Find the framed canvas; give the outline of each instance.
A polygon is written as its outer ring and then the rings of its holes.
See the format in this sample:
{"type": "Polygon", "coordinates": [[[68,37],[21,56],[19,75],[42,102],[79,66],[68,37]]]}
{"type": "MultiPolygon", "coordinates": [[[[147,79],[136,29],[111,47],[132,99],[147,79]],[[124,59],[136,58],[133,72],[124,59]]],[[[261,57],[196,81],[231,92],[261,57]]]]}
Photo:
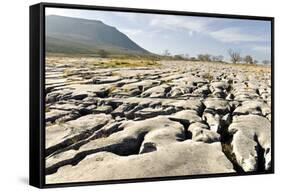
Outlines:
{"type": "Polygon", "coordinates": [[[215,177],[274,173],[274,18],[270,17],[187,12],[173,11],[43,3],[30,6],[30,184],[39,188],[100,184],[215,177]]]}

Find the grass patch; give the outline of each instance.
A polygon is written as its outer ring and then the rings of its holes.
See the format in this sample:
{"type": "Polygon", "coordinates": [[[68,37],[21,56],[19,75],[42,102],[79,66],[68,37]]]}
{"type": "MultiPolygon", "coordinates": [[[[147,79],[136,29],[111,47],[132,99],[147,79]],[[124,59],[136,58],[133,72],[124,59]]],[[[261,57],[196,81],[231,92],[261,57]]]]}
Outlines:
{"type": "Polygon", "coordinates": [[[145,60],[127,59],[109,59],[107,60],[99,61],[95,64],[107,68],[112,68],[129,67],[143,67],[156,66],[160,64],[157,61],[153,60],[145,60]]]}
{"type": "Polygon", "coordinates": [[[108,91],[109,94],[111,94],[118,88],[115,86],[113,86],[109,88],[108,91]]]}
{"type": "Polygon", "coordinates": [[[122,90],[126,93],[128,93],[130,90],[127,88],[123,88],[122,90]]]}
{"type": "Polygon", "coordinates": [[[50,112],[50,108],[47,106],[46,105],[45,110],[46,114],[48,112],[50,112]]]}
{"type": "Polygon", "coordinates": [[[63,76],[66,77],[67,77],[73,74],[73,72],[69,69],[65,69],[63,72],[63,76]]]}
{"type": "Polygon", "coordinates": [[[165,80],[161,81],[161,84],[167,84],[172,83],[172,79],[167,79],[169,80],[165,80]]]}
{"type": "Polygon", "coordinates": [[[65,121],[61,119],[58,119],[54,122],[58,125],[62,125],[65,124],[65,121]]]}
{"type": "Polygon", "coordinates": [[[121,75],[120,72],[114,71],[116,72],[112,72],[111,75],[112,76],[120,76],[121,75]]]}
{"type": "Polygon", "coordinates": [[[209,72],[207,73],[202,76],[203,78],[208,80],[210,83],[213,79],[213,75],[209,74],[211,73],[209,72]]]}

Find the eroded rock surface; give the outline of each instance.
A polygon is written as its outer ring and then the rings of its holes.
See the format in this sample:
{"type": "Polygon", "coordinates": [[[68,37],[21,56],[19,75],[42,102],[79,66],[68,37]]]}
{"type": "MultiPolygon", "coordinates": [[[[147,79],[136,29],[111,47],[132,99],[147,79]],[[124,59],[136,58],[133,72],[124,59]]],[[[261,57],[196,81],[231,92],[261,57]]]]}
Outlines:
{"type": "Polygon", "coordinates": [[[208,144],[187,140],[187,141],[171,144],[156,151],[138,155],[125,156],[119,156],[109,152],[101,152],[89,155],[75,166],[67,165],[60,168],[57,173],[47,176],[47,182],[51,183],[62,182],[92,181],[93,180],[108,180],[132,178],[153,177],[176,176],[189,174],[190,175],[214,173],[219,173],[234,172],[233,167],[230,161],[228,161],[221,149],[221,145],[218,143],[208,144]]]}
{"type": "Polygon", "coordinates": [[[47,58],[46,70],[46,182],[52,183],[88,181],[185,175],[259,171],[271,170],[271,97],[270,68],[265,66],[234,66],[234,65],[191,62],[166,61],[154,66],[140,67],[124,67],[116,68],[104,67],[86,59],[67,58],[63,59],[53,58],[47,58]]]}
{"type": "Polygon", "coordinates": [[[229,131],[233,134],[233,138],[232,142],[233,152],[235,154],[237,161],[240,165],[245,171],[254,171],[259,168],[263,168],[269,170],[271,166],[271,125],[270,121],[266,118],[261,116],[255,115],[249,114],[251,115],[234,116],[233,123],[229,127],[229,131]],[[259,167],[258,163],[262,163],[259,167]],[[262,154],[264,156],[258,156],[262,154]]]}

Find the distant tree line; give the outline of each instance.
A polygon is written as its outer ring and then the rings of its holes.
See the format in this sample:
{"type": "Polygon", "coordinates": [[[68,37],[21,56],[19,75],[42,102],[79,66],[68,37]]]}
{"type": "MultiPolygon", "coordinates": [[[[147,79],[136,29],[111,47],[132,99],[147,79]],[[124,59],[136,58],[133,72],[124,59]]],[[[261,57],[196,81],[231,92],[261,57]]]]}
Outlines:
{"type": "MultiPolygon", "coordinates": [[[[163,54],[163,56],[164,56],[171,59],[182,60],[195,61],[214,62],[225,62],[224,59],[225,58],[221,55],[217,55],[217,56],[209,54],[198,54],[197,57],[191,57],[187,54],[180,54],[172,55],[170,51],[169,50],[165,50],[163,54]]],[[[244,55],[246,56],[242,57],[240,51],[235,50],[231,49],[227,49],[229,50],[227,51],[230,58],[230,61],[235,64],[237,63],[252,64],[256,64],[259,62],[250,55],[244,55]]],[[[269,60],[263,60],[262,63],[266,65],[270,64],[272,62],[269,60]]]]}
{"type": "Polygon", "coordinates": [[[221,55],[216,56],[208,54],[200,54],[196,56],[198,57],[190,57],[189,54],[178,54],[172,55],[170,51],[168,50],[166,50],[163,52],[163,56],[170,59],[180,60],[197,61],[202,61],[219,62],[223,62],[224,57],[221,55]]]}
{"type": "Polygon", "coordinates": [[[197,56],[197,60],[201,61],[212,62],[223,62],[224,57],[221,55],[215,56],[208,54],[200,54],[197,56]]]}
{"type": "MultiPolygon", "coordinates": [[[[232,49],[230,49],[229,48],[228,53],[231,59],[232,64],[233,63],[240,63],[253,64],[257,64],[258,62],[258,61],[254,59],[251,55],[247,55],[244,57],[241,56],[240,51],[236,51],[232,49]]],[[[267,60],[263,60],[262,63],[266,65],[271,63],[271,61],[267,60]]]]}

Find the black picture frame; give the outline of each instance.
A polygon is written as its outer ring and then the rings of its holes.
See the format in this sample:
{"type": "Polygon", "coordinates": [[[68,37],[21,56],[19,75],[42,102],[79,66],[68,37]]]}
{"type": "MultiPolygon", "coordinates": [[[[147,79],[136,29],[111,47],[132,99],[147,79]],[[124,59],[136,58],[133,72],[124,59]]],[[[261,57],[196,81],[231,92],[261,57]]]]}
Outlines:
{"type": "Polygon", "coordinates": [[[30,100],[29,98],[30,111],[29,148],[29,184],[39,188],[47,188],[73,186],[97,185],[102,184],[128,183],[154,181],[156,181],[202,178],[217,177],[238,176],[264,174],[270,174],[274,173],[274,93],[274,18],[270,17],[224,14],[188,12],[180,11],[160,10],[113,7],[67,4],[47,3],[40,3],[35,5],[30,6],[30,83],[30,100]],[[69,183],[49,184],[45,184],[45,113],[45,8],[64,8],[90,10],[115,11],[122,12],[147,13],[170,15],[181,15],[201,17],[230,18],[270,21],[271,23],[271,88],[271,122],[272,170],[260,173],[259,172],[231,173],[208,174],[200,175],[193,175],[166,177],[162,177],[119,180],[97,181],[69,183]]]}

